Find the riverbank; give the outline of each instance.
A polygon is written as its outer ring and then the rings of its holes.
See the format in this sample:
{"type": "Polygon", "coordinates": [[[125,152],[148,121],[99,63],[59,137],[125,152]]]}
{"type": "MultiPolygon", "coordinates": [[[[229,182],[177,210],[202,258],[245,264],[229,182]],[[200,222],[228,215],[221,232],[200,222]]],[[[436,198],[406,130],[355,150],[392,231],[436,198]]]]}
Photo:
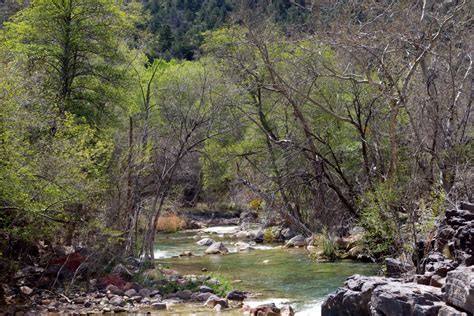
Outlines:
{"type": "MultiPolygon", "coordinates": [[[[34,277],[35,270],[27,269],[22,270],[23,277],[17,278],[17,285],[11,288],[6,288],[6,295],[10,308],[4,311],[10,314],[63,313],[75,314],[86,313],[95,314],[113,312],[175,314],[187,315],[191,313],[206,315],[216,313],[218,309],[223,309],[229,315],[252,314],[260,306],[273,313],[282,308],[284,313],[290,312],[289,305],[299,315],[313,315],[319,313],[321,301],[350,275],[354,273],[374,275],[379,266],[347,260],[334,262],[316,262],[304,247],[286,247],[281,243],[256,244],[253,240],[255,230],[243,231],[241,226],[220,226],[169,233],[161,233],[156,236],[155,256],[157,269],[139,270],[139,262],[131,259],[115,266],[108,275],[97,278],[91,278],[88,283],[80,278],[74,287],[68,288],[66,280],[61,280],[54,289],[35,287],[34,280],[38,280],[38,275],[34,277]],[[212,240],[226,248],[225,254],[204,254],[210,246],[200,244],[205,239],[212,240]],[[212,294],[217,294],[210,302],[206,303],[212,294]],[[207,292],[206,288],[211,288],[213,293],[207,292]]],[[[68,268],[78,267],[66,263],[63,272],[72,273],[68,268]]]]}
{"type": "MultiPolygon", "coordinates": [[[[264,226],[253,212],[230,212],[214,213],[188,212],[172,218],[174,222],[185,222],[191,229],[168,233],[157,233],[155,250],[156,268],[144,269],[138,260],[130,258],[117,262],[103,274],[93,273],[91,262],[92,255],[87,250],[64,247],[55,247],[46,266],[27,266],[19,270],[15,278],[14,284],[2,286],[5,298],[5,307],[2,311],[9,315],[45,313],[96,314],[113,312],[118,313],[198,313],[210,314],[222,309],[231,314],[253,313],[259,310],[273,313],[282,308],[282,314],[295,312],[310,314],[319,313],[321,301],[351,274],[374,275],[379,266],[348,260],[333,262],[317,262],[320,241],[321,236],[306,238],[287,227],[277,224],[264,226]]],[[[338,254],[345,254],[357,244],[356,234],[345,238],[339,238],[336,243],[338,254]]]]}

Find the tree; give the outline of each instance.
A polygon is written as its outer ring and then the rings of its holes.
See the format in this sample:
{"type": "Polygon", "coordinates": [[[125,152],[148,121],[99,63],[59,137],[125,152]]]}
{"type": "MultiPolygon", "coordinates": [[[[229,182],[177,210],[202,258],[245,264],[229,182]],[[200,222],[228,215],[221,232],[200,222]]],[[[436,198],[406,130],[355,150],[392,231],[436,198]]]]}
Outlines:
{"type": "Polygon", "coordinates": [[[125,46],[121,38],[126,38],[127,30],[134,25],[114,1],[106,0],[36,0],[5,24],[6,44],[17,59],[20,55],[29,68],[28,75],[35,75],[43,89],[43,96],[61,118],[68,112],[87,119],[89,123],[99,125],[114,113],[113,101],[117,102],[118,95],[117,88],[124,78],[125,46]]]}

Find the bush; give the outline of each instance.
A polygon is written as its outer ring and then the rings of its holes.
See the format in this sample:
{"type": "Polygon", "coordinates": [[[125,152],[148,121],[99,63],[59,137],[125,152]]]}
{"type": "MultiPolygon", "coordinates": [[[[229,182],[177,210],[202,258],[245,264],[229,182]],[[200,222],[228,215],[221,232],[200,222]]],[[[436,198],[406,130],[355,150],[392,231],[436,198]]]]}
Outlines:
{"type": "Polygon", "coordinates": [[[171,213],[164,216],[161,216],[158,221],[156,229],[158,230],[156,231],[166,232],[170,233],[175,232],[184,228],[186,224],[185,220],[176,214],[175,213],[171,213]]]}
{"type": "Polygon", "coordinates": [[[314,238],[313,245],[319,250],[313,254],[316,259],[321,259],[332,260],[336,259],[336,246],[334,242],[330,237],[327,227],[323,227],[321,233],[315,235],[314,238]]]}
{"type": "Polygon", "coordinates": [[[266,228],[264,231],[263,238],[265,242],[270,243],[274,241],[275,239],[273,232],[271,228],[266,228]]]}
{"type": "Polygon", "coordinates": [[[324,227],[322,231],[321,237],[322,255],[326,258],[332,260],[334,260],[336,256],[336,247],[333,241],[331,240],[327,227],[324,227]]]}
{"type": "Polygon", "coordinates": [[[376,258],[380,258],[388,254],[395,255],[394,250],[398,250],[396,237],[397,235],[397,224],[400,222],[395,209],[398,201],[398,195],[390,184],[386,183],[381,183],[373,190],[363,195],[360,200],[361,210],[361,215],[358,223],[366,230],[364,237],[364,242],[371,255],[376,258]]]}
{"type": "Polygon", "coordinates": [[[229,292],[233,290],[234,288],[232,285],[230,280],[225,276],[221,274],[217,273],[211,273],[210,272],[208,281],[205,282],[205,286],[206,285],[213,289],[214,293],[220,296],[224,296],[229,292]]]}

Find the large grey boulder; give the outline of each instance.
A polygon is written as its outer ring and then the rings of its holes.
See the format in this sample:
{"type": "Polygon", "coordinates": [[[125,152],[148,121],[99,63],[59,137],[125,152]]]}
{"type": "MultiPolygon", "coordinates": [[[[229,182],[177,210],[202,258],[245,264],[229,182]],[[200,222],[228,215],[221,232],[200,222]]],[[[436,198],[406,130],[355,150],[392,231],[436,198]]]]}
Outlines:
{"type": "Polygon", "coordinates": [[[466,316],[468,315],[464,312],[458,310],[450,306],[446,306],[448,305],[441,307],[439,311],[438,312],[438,316],[466,316]]]}
{"type": "Polygon", "coordinates": [[[461,266],[456,269],[452,271],[448,272],[445,284],[443,288],[445,300],[450,304],[474,315],[474,267],[467,267],[461,266]]]}
{"type": "Polygon", "coordinates": [[[373,290],[370,304],[372,315],[399,316],[397,315],[416,315],[437,316],[439,309],[445,304],[442,300],[442,294],[440,289],[429,286],[412,283],[403,283],[395,281],[377,287],[373,290]]]}
{"type": "Polygon", "coordinates": [[[228,250],[222,242],[215,242],[205,250],[205,254],[224,254],[228,253],[228,250]]]}
{"type": "MultiPolygon", "coordinates": [[[[398,316],[402,315],[421,316],[437,316],[442,307],[445,314],[456,309],[448,308],[444,301],[441,289],[429,286],[412,283],[404,283],[398,280],[384,277],[368,277],[356,275],[346,279],[344,288],[340,288],[323,302],[321,310],[321,316],[398,316]]],[[[454,315],[463,315],[461,314],[451,314],[454,315]]]]}
{"type": "Polygon", "coordinates": [[[349,316],[353,315],[368,316],[370,315],[369,305],[371,298],[373,289],[380,285],[387,284],[388,279],[380,277],[367,277],[359,275],[355,275],[350,277],[346,280],[344,288],[340,288],[334,293],[329,295],[322,305],[322,315],[329,316],[349,316]]]}

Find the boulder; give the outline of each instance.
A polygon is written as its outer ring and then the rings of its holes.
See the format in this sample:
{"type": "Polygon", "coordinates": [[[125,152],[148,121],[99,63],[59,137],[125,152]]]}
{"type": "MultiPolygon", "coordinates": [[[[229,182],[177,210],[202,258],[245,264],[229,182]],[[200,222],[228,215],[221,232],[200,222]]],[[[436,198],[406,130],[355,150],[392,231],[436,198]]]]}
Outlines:
{"type": "Polygon", "coordinates": [[[114,306],[124,306],[125,304],[125,302],[122,297],[116,295],[112,297],[109,301],[110,304],[114,306]]]}
{"type": "Polygon", "coordinates": [[[370,301],[370,297],[371,292],[366,292],[366,295],[358,291],[354,291],[349,289],[340,288],[336,292],[329,295],[323,303],[321,307],[321,315],[326,316],[344,316],[359,315],[361,316],[370,315],[368,308],[368,305],[370,301]]]}
{"type": "Polygon", "coordinates": [[[130,297],[137,296],[138,294],[136,290],[134,289],[130,289],[126,291],[125,291],[124,295],[128,297],[130,297]]]}
{"type": "Polygon", "coordinates": [[[439,309],[438,314],[438,316],[466,316],[468,315],[464,312],[460,311],[453,307],[449,306],[443,306],[439,309]]]}
{"type": "Polygon", "coordinates": [[[301,247],[306,246],[306,240],[302,235],[298,235],[287,241],[288,242],[284,245],[287,247],[301,247]]]}
{"type": "Polygon", "coordinates": [[[199,292],[204,293],[213,293],[214,291],[211,287],[204,285],[203,285],[199,287],[199,292]]]}
{"type": "Polygon", "coordinates": [[[213,239],[209,238],[204,238],[196,242],[198,245],[203,246],[210,246],[214,243],[216,242],[213,239]]]}
{"type": "Polygon", "coordinates": [[[139,295],[144,298],[147,297],[147,298],[151,297],[151,295],[152,291],[146,288],[143,288],[139,290],[138,295],[139,295]]]}
{"type": "Polygon", "coordinates": [[[263,243],[264,241],[264,231],[265,230],[261,229],[259,230],[258,230],[254,238],[254,241],[257,243],[263,243]]]}
{"type": "Polygon", "coordinates": [[[216,295],[211,295],[206,301],[204,305],[208,307],[214,308],[217,304],[221,305],[224,308],[228,308],[228,304],[227,301],[221,298],[216,295]]]}
{"type": "Polygon", "coordinates": [[[185,251],[180,254],[178,255],[181,257],[189,257],[194,256],[192,252],[190,251],[185,251]]]}
{"type": "Polygon", "coordinates": [[[232,290],[232,291],[228,293],[226,297],[228,300],[239,301],[243,301],[247,296],[244,292],[237,290],[232,290]]]}
{"type": "Polygon", "coordinates": [[[135,302],[139,303],[142,302],[143,298],[142,296],[138,295],[134,296],[129,298],[134,302],[135,302]]]}
{"type": "Polygon", "coordinates": [[[208,300],[209,298],[210,297],[214,295],[213,293],[209,292],[205,292],[201,293],[197,293],[193,298],[193,300],[201,302],[204,302],[208,300]]]}
{"type": "Polygon", "coordinates": [[[385,271],[386,276],[391,277],[399,277],[403,274],[409,271],[411,267],[407,264],[402,263],[399,259],[390,258],[386,258],[385,261],[386,273],[385,271]]]}
{"type": "Polygon", "coordinates": [[[466,267],[462,266],[452,271],[448,272],[443,290],[445,300],[450,304],[474,315],[474,267],[466,267]]]}
{"type": "Polygon", "coordinates": [[[29,288],[31,287],[25,286],[21,286],[20,289],[21,292],[26,295],[31,295],[33,293],[33,289],[29,288]]]}
{"type": "Polygon", "coordinates": [[[205,250],[205,254],[224,254],[228,253],[228,250],[222,242],[215,242],[205,250]]]}
{"type": "Polygon", "coordinates": [[[191,298],[192,294],[193,293],[189,290],[183,290],[175,293],[174,296],[175,297],[182,300],[189,300],[191,298]]]}
{"type": "Polygon", "coordinates": [[[403,283],[395,281],[391,281],[386,284],[378,286],[373,290],[370,305],[371,311],[373,315],[397,316],[400,315],[428,315],[437,316],[439,309],[445,304],[442,300],[442,294],[440,289],[429,286],[421,285],[413,283],[403,283]]]}
{"type": "Polygon", "coordinates": [[[161,298],[161,294],[159,290],[155,289],[152,289],[150,293],[150,297],[153,298],[161,298]]]}
{"type": "Polygon", "coordinates": [[[439,288],[411,283],[404,283],[392,279],[380,277],[368,277],[356,275],[347,279],[345,283],[345,287],[339,289],[334,293],[329,295],[327,299],[323,302],[321,310],[323,316],[347,316],[354,315],[367,316],[372,315],[376,316],[383,315],[387,316],[398,315],[437,315],[439,309],[446,305],[442,300],[442,294],[439,288]]]}
{"type": "Polygon", "coordinates": [[[436,274],[432,276],[430,280],[430,284],[428,285],[435,287],[442,288],[442,287],[445,283],[445,278],[444,278],[436,274]]]}
{"type": "Polygon", "coordinates": [[[425,275],[415,275],[414,278],[414,282],[418,284],[425,285],[430,285],[431,280],[431,276],[425,275]]]}
{"type": "Polygon", "coordinates": [[[250,315],[267,316],[279,316],[280,314],[280,309],[276,307],[277,306],[273,303],[268,303],[270,304],[263,304],[256,307],[250,309],[250,315]]]}

